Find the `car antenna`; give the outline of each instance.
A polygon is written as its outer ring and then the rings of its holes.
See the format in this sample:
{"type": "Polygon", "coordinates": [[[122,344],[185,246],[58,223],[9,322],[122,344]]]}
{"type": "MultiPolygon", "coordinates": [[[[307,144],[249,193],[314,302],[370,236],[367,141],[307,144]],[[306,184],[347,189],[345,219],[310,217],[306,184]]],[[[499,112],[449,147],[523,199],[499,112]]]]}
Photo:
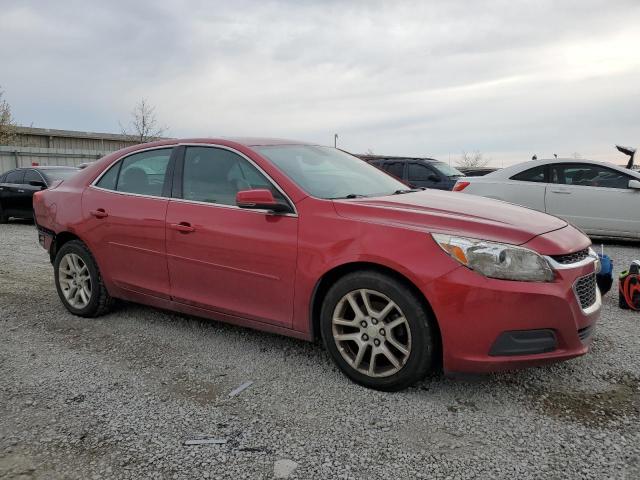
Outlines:
{"type": "Polygon", "coordinates": [[[535,154],[532,156],[532,160],[537,160],[537,154],[535,154]]]}
{"type": "Polygon", "coordinates": [[[636,152],[636,148],[631,147],[627,147],[619,145],[615,145],[618,151],[619,151],[624,154],[629,156],[629,160],[626,166],[627,169],[632,169],[634,165],[634,156],[636,152]]]}
{"type": "Polygon", "coordinates": [[[555,157],[557,160],[558,156],[555,152],[553,155],[554,155],[554,159],[555,157]]]}

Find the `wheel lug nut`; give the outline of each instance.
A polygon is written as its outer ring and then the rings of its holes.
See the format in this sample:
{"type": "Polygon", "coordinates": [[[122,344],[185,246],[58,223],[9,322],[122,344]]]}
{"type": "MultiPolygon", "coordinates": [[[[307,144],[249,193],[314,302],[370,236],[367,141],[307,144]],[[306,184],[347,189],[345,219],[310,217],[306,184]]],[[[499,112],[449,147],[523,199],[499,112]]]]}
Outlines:
{"type": "Polygon", "coordinates": [[[376,339],[374,339],[374,344],[375,346],[379,346],[380,344],[380,340],[376,339]]]}
{"type": "Polygon", "coordinates": [[[370,321],[372,321],[372,325],[373,323],[374,325],[378,323],[378,320],[374,318],[370,321]]]}
{"type": "Polygon", "coordinates": [[[380,335],[385,336],[386,334],[385,330],[383,329],[385,328],[381,328],[379,331],[380,335]]]}
{"type": "Polygon", "coordinates": [[[369,340],[369,336],[367,334],[363,334],[362,336],[362,340],[364,341],[368,341],[369,340]]]}
{"type": "Polygon", "coordinates": [[[363,320],[364,321],[360,321],[362,322],[360,323],[363,328],[366,328],[367,326],[367,322],[363,320]]]}

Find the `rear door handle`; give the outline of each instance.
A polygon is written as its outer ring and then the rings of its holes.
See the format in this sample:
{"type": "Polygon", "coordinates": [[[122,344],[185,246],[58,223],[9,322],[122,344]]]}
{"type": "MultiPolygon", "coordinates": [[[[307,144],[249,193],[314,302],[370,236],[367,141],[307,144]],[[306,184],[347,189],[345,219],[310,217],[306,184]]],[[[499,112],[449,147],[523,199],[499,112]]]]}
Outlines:
{"type": "Polygon", "coordinates": [[[176,230],[182,233],[191,233],[195,231],[195,228],[192,226],[187,222],[181,222],[176,224],[174,223],[169,224],[169,228],[176,230]]]}
{"type": "Polygon", "coordinates": [[[567,189],[552,189],[550,190],[554,193],[565,194],[571,194],[571,191],[567,189]]]}
{"type": "Polygon", "coordinates": [[[105,210],[100,208],[100,209],[95,210],[91,210],[89,213],[93,216],[99,219],[108,217],[108,215],[105,210]]]}
{"type": "Polygon", "coordinates": [[[18,189],[18,191],[17,189],[18,193],[23,193],[26,191],[22,189],[18,189]]]}

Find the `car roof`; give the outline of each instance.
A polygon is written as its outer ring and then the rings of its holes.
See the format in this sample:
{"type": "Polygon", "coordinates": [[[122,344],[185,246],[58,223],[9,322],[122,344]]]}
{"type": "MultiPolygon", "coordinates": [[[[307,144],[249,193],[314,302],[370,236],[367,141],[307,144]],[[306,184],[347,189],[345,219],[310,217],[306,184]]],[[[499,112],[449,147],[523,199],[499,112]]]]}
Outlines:
{"type": "Polygon", "coordinates": [[[545,159],[531,160],[502,168],[479,178],[490,179],[509,178],[514,175],[527,170],[540,166],[555,164],[591,164],[603,166],[633,176],[640,178],[640,172],[630,170],[608,162],[602,162],[593,160],[569,158],[554,158],[552,159],[545,159]]]}
{"type": "MultiPolygon", "coordinates": [[[[257,137],[222,137],[223,140],[231,141],[248,147],[259,146],[291,145],[319,145],[315,143],[295,140],[275,138],[257,137]]],[[[212,138],[211,140],[216,140],[212,138]]]]}
{"type": "Polygon", "coordinates": [[[418,157],[396,156],[374,155],[355,155],[368,161],[385,161],[389,160],[394,161],[423,161],[429,163],[444,163],[439,160],[427,157],[418,157]]]}
{"type": "MultiPolygon", "coordinates": [[[[25,167],[21,167],[15,168],[9,171],[24,170],[30,169],[39,170],[54,170],[65,169],[74,170],[78,169],[77,167],[73,166],[29,166],[25,167]]],[[[7,173],[9,172],[4,172],[7,173]]]]}

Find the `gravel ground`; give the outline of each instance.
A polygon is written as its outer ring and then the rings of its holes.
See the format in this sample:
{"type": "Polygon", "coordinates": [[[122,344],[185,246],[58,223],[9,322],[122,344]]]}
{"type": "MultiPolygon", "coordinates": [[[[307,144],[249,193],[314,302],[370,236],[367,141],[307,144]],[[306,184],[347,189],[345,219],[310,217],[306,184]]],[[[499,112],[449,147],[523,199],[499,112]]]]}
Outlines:
{"type": "MultiPolygon", "coordinates": [[[[108,316],[90,321],[69,315],[58,300],[47,255],[37,243],[33,225],[13,223],[0,228],[0,478],[444,478],[640,478],[640,314],[618,309],[616,293],[605,296],[602,316],[590,355],[558,365],[507,374],[430,379],[401,393],[380,393],[355,386],[339,373],[321,347],[309,343],[126,303],[108,316]],[[227,440],[219,445],[183,446],[183,440],[203,435],[227,440]],[[248,380],[255,383],[231,399],[228,393],[248,380]]],[[[615,263],[616,273],[640,254],[639,244],[605,246],[615,263]]]]}

